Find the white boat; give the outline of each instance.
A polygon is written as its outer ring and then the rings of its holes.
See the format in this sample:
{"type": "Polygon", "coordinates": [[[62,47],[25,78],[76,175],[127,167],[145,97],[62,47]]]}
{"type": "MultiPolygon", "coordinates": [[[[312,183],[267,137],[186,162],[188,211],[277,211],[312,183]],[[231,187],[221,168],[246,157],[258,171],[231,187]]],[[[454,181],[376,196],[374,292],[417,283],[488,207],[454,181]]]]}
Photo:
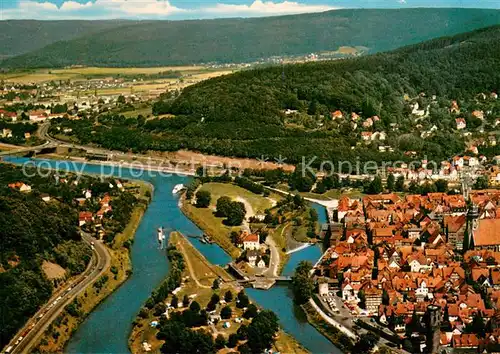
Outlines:
{"type": "Polygon", "coordinates": [[[177,194],[182,191],[185,187],[183,184],[178,184],[173,188],[172,192],[173,194],[177,194]]]}
{"type": "Polygon", "coordinates": [[[157,234],[158,240],[160,247],[160,249],[163,249],[164,246],[165,236],[164,232],[162,227],[160,227],[159,229],[158,227],[157,234]]]}

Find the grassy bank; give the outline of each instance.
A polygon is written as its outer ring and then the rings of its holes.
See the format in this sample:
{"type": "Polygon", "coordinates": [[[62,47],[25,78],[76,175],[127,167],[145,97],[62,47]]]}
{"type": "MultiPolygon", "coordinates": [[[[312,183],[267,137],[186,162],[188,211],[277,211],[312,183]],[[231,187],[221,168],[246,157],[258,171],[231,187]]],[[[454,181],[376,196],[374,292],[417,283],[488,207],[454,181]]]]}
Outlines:
{"type": "Polygon", "coordinates": [[[65,309],[48,328],[41,338],[38,347],[38,351],[49,353],[62,352],[65,346],[78,327],[94,308],[121,285],[124,283],[131,273],[132,269],[129,252],[136,231],[139,225],[146,208],[149,199],[146,192],[153,193],[152,185],[139,181],[135,181],[132,183],[127,183],[126,187],[135,189],[138,197],[143,202],[137,204],[125,229],[114,238],[112,245],[107,247],[111,257],[111,262],[110,266],[100,278],[79,295],[65,309]]]}
{"type": "Polygon", "coordinates": [[[186,216],[209,236],[233,258],[238,258],[241,252],[231,241],[229,236],[230,236],[231,231],[237,231],[241,230],[241,227],[230,227],[223,224],[222,219],[215,216],[212,209],[208,208],[198,208],[187,201],[183,199],[181,210],[186,216]]]}

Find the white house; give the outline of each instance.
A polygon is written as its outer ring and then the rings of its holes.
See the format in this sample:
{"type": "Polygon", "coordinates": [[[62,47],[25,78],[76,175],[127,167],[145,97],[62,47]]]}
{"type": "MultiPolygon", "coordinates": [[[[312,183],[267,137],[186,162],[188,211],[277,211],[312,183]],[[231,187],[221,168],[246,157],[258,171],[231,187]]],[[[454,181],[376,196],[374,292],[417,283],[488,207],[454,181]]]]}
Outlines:
{"type": "Polygon", "coordinates": [[[420,117],[425,115],[426,114],[425,110],[419,110],[419,106],[418,102],[416,102],[411,106],[412,108],[412,114],[420,117]]]}
{"type": "Polygon", "coordinates": [[[246,250],[256,250],[260,249],[260,238],[258,234],[248,234],[244,236],[243,243],[243,249],[246,250]]]}
{"type": "Polygon", "coordinates": [[[359,300],[357,296],[358,295],[359,285],[354,286],[349,283],[348,283],[343,286],[342,291],[342,299],[345,301],[359,301],[359,300]]]}
{"type": "Polygon", "coordinates": [[[372,138],[373,133],[371,132],[361,132],[361,136],[362,140],[366,141],[370,141],[372,138]]]}
{"type": "Polygon", "coordinates": [[[9,129],[4,128],[2,131],[2,137],[5,138],[11,138],[12,136],[12,131],[13,130],[9,129]]]}
{"type": "Polygon", "coordinates": [[[465,119],[461,118],[457,118],[456,121],[456,128],[457,130],[461,130],[466,128],[466,123],[465,119]]]}
{"type": "Polygon", "coordinates": [[[85,198],[86,199],[90,199],[92,196],[92,192],[89,190],[85,190],[83,193],[83,194],[85,198]]]}

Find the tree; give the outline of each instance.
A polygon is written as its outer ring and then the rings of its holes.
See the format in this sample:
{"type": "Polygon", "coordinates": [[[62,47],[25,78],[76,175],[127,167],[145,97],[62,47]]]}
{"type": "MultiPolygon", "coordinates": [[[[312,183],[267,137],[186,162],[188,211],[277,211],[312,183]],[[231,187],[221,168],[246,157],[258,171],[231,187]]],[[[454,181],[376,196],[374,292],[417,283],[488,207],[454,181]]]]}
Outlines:
{"type": "Polygon", "coordinates": [[[397,178],[394,189],[399,192],[404,192],[405,180],[404,176],[401,175],[397,178]]]}
{"type": "Polygon", "coordinates": [[[313,293],[314,287],[313,281],[310,277],[310,272],[312,269],[312,264],[307,261],[301,261],[298,265],[295,270],[294,276],[292,278],[292,288],[294,296],[294,301],[300,305],[305,303],[309,300],[313,293]]]}
{"type": "Polygon", "coordinates": [[[227,218],[225,221],[225,224],[231,226],[237,226],[241,225],[246,216],[246,212],[244,204],[240,202],[230,202],[230,207],[228,211],[227,218]]]}
{"type": "Polygon", "coordinates": [[[486,327],[483,318],[479,312],[476,312],[471,323],[469,323],[466,327],[466,331],[469,333],[473,333],[477,335],[481,338],[484,338],[486,333],[486,327]]]}
{"type": "Polygon", "coordinates": [[[228,216],[231,205],[232,202],[230,198],[226,196],[222,196],[217,200],[216,207],[216,212],[217,216],[222,217],[226,217],[228,216]]]}
{"type": "Polygon", "coordinates": [[[428,182],[426,182],[421,188],[421,193],[422,195],[426,195],[430,193],[434,193],[437,192],[437,188],[436,185],[428,182]]]}
{"type": "Polygon", "coordinates": [[[245,293],[244,290],[241,290],[238,294],[237,298],[238,300],[237,307],[239,308],[243,308],[248,307],[249,303],[249,301],[248,297],[245,293]]]}
{"type": "Polygon", "coordinates": [[[220,282],[219,278],[215,278],[217,279],[214,279],[212,287],[213,290],[216,290],[220,288],[220,282]]]}
{"type": "Polygon", "coordinates": [[[227,290],[224,296],[224,300],[228,303],[232,301],[233,299],[233,295],[231,291],[229,290],[227,290]]]}
{"type": "Polygon", "coordinates": [[[238,335],[235,333],[231,333],[229,336],[228,340],[227,345],[229,348],[233,348],[237,346],[239,340],[238,339],[238,335]]]}
{"type": "Polygon", "coordinates": [[[224,307],[223,307],[220,314],[222,319],[230,319],[232,315],[232,311],[231,307],[227,306],[226,306],[224,307]]]}
{"type": "Polygon", "coordinates": [[[225,348],[227,342],[225,338],[222,334],[218,334],[215,340],[215,348],[218,350],[225,348]]]}
{"type": "Polygon", "coordinates": [[[170,306],[174,308],[178,308],[178,299],[176,295],[174,294],[172,297],[171,303],[170,306]]]}
{"type": "Polygon", "coordinates": [[[294,171],[291,175],[289,179],[289,183],[291,190],[296,190],[300,192],[309,192],[316,181],[315,177],[309,169],[303,165],[298,165],[294,171]]]}
{"type": "Polygon", "coordinates": [[[211,297],[211,300],[210,301],[214,303],[218,303],[220,301],[220,297],[217,293],[213,293],[211,297]]]}
{"type": "Polygon", "coordinates": [[[434,183],[436,188],[437,192],[444,193],[448,192],[448,183],[447,181],[442,179],[439,179],[434,183]]]}
{"type": "Polygon", "coordinates": [[[211,194],[209,191],[201,190],[196,193],[196,206],[200,208],[206,208],[210,206],[211,198],[211,194]]]}
{"type": "Polygon", "coordinates": [[[237,333],[239,340],[246,340],[248,335],[248,326],[244,324],[243,323],[240,327],[239,329],[238,327],[237,333]]]}
{"type": "Polygon", "coordinates": [[[368,187],[367,193],[370,194],[378,194],[383,192],[383,187],[382,180],[380,176],[376,176],[370,183],[368,187]]]}
{"type": "Polygon", "coordinates": [[[122,95],[120,95],[117,100],[118,103],[123,104],[127,101],[126,100],[124,96],[122,95]]]}
{"type": "Polygon", "coordinates": [[[189,308],[192,312],[197,313],[199,313],[201,309],[201,308],[198,302],[194,301],[189,305],[189,308]]]}
{"type": "Polygon", "coordinates": [[[165,341],[161,348],[161,352],[166,354],[185,353],[214,353],[215,349],[213,338],[211,335],[204,331],[196,331],[186,327],[181,322],[175,321],[168,321],[163,325],[162,325],[157,336],[160,339],[165,341]]]}
{"type": "Polygon", "coordinates": [[[394,191],[395,187],[395,176],[391,173],[390,173],[387,178],[387,188],[389,192],[390,192],[394,191]]]}
{"type": "Polygon", "coordinates": [[[274,336],[279,329],[278,319],[274,312],[267,310],[263,310],[254,318],[248,327],[247,336],[249,345],[252,353],[261,353],[270,348],[274,340],[274,336]]]}
{"type": "Polygon", "coordinates": [[[244,311],[243,317],[247,319],[253,318],[258,315],[258,310],[256,306],[254,304],[250,304],[245,312],[244,311]]]}
{"type": "Polygon", "coordinates": [[[216,309],[217,305],[220,300],[219,294],[213,293],[211,297],[211,299],[207,306],[207,310],[210,311],[212,311],[216,309]]]}
{"type": "Polygon", "coordinates": [[[317,222],[318,220],[318,213],[316,209],[312,208],[310,208],[309,211],[309,220],[313,223],[317,222]]]}
{"type": "Polygon", "coordinates": [[[238,352],[241,354],[253,354],[252,351],[252,350],[248,343],[244,343],[238,346],[238,352]]]}
{"type": "Polygon", "coordinates": [[[360,335],[359,339],[355,345],[352,351],[354,353],[361,353],[366,354],[370,353],[377,343],[379,339],[379,336],[371,332],[368,333],[360,335]]]}
{"type": "Polygon", "coordinates": [[[479,176],[476,180],[475,184],[474,185],[474,189],[479,190],[488,189],[489,185],[489,182],[487,177],[485,176],[479,176]]]}

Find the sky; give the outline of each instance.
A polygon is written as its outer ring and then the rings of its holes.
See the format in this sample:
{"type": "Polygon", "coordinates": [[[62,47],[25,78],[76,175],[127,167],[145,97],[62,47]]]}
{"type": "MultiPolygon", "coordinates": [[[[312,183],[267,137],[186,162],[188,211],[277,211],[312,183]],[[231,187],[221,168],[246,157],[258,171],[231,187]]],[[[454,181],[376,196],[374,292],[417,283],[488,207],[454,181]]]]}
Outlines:
{"type": "Polygon", "coordinates": [[[256,17],[318,12],[346,8],[397,8],[420,7],[459,7],[500,9],[500,0],[0,0],[0,20],[15,19],[36,19],[43,20],[66,19],[85,19],[89,20],[104,19],[169,19],[167,20],[237,17],[256,17]]]}

